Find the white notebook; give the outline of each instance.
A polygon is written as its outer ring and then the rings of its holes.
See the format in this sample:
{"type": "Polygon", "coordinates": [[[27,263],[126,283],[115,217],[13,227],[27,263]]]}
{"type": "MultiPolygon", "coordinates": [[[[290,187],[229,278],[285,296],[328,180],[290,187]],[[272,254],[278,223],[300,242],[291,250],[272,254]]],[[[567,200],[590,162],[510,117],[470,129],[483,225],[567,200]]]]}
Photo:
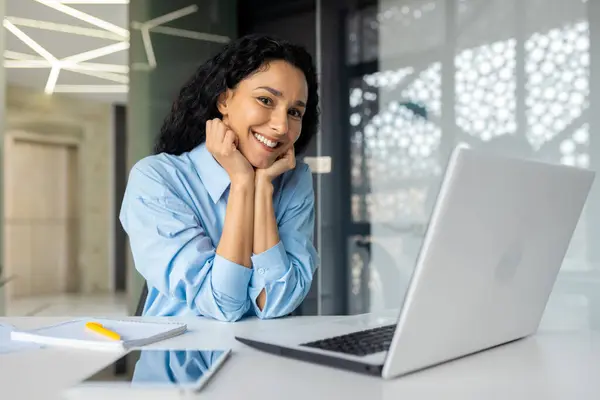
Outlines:
{"type": "Polygon", "coordinates": [[[186,331],[187,325],[183,323],[165,322],[153,322],[107,319],[79,319],[27,331],[20,331],[16,330],[11,332],[11,340],[41,344],[76,347],[94,350],[123,350],[133,347],[138,347],[170,338],[178,335],[186,331]],[[105,328],[115,332],[121,336],[121,340],[113,340],[84,327],[87,322],[93,322],[100,323],[105,328]]]}
{"type": "Polygon", "coordinates": [[[11,340],[10,335],[13,330],[14,332],[14,326],[0,323],[0,355],[8,353],[16,352],[24,350],[35,349],[39,349],[43,346],[33,343],[15,342],[11,340]]]}

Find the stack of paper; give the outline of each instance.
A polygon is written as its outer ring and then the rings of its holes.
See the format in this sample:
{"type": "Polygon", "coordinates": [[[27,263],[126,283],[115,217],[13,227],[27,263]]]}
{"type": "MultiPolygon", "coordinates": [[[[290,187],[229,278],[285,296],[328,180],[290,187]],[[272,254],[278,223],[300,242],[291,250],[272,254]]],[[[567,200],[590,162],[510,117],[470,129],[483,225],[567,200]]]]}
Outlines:
{"type": "Polygon", "coordinates": [[[11,332],[11,339],[15,341],[30,342],[41,344],[65,346],[102,350],[116,350],[121,351],[133,347],[138,347],[170,338],[178,335],[186,331],[187,325],[183,323],[163,322],[148,322],[125,320],[97,319],[79,319],[50,326],[27,331],[20,331],[16,330],[11,332]],[[120,336],[120,340],[115,340],[86,328],[88,321],[100,324],[105,328],[116,333],[120,336]]]}

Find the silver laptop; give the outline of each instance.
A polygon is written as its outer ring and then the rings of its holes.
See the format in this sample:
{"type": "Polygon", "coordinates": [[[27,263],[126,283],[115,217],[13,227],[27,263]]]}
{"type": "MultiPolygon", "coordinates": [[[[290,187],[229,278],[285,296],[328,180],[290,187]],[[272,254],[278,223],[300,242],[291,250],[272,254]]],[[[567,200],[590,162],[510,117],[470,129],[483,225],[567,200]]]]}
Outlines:
{"type": "Polygon", "coordinates": [[[501,156],[457,146],[451,156],[406,296],[400,310],[336,318],[326,323],[314,324],[314,320],[291,331],[265,330],[249,335],[239,335],[236,339],[252,347],[283,356],[379,376],[389,379],[525,337],[536,332],[595,175],[592,171],[501,156]]]}

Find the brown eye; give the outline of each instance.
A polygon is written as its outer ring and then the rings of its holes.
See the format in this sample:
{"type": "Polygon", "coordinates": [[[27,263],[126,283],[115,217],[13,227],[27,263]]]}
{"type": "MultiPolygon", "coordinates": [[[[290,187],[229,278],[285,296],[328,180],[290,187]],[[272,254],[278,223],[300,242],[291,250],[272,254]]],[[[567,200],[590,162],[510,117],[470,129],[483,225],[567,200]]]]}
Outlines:
{"type": "Polygon", "coordinates": [[[272,100],[270,98],[266,97],[258,97],[258,100],[265,105],[270,106],[268,105],[272,105],[272,100]]]}
{"type": "Polygon", "coordinates": [[[302,117],[302,113],[297,109],[291,109],[289,112],[289,114],[293,117],[297,118],[301,118],[302,117]]]}

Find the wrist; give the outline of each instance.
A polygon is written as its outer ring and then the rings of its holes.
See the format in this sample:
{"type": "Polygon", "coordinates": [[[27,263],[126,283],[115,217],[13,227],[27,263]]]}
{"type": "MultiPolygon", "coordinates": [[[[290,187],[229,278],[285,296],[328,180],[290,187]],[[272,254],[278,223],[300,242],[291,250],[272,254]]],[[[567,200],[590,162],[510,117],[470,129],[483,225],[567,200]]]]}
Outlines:
{"type": "Polygon", "coordinates": [[[241,190],[243,191],[254,190],[255,183],[254,182],[254,177],[250,176],[239,176],[241,177],[236,177],[231,179],[231,189],[229,190],[241,190]]]}
{"type": "Polygon", "coordinates": [[[257,169],[255,172],[255,184],[271,183],[273,179],[273,178],[266,173],[266,170],[262,169],[257,169]]]}
{"type": "Polygon", "coordinates": [[[272,179],[262,174],[258,174],[255,176],[255,180],[254,182],[256,190],[268,190],[273,191],[273,186],[272,179]]]}

